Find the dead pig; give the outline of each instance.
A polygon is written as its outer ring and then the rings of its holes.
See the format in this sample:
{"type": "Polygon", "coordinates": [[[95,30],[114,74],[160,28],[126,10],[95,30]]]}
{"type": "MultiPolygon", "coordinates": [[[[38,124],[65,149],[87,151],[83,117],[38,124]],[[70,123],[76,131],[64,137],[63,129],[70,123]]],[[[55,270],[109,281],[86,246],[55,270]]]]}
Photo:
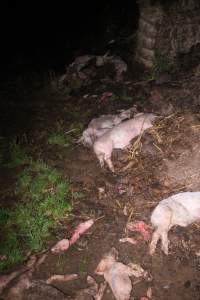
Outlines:
{"type": "Polygon", "coordinates": [[[114,126],[118,124],[123,120],[117,116],[113,115],[102,115],[101,117],[93,119],[89,124],[87,129],[83,131],[82,137],[79,139],[79,143],[80,142],[85,146],[91,147],[96,139],[101,136],[109,130],[114,126]]]}
{"type": "Polygon", "coordinates": [[[97,118],[94,118],[89,124],[87,129],[83,131],[82,136],[78,141],[79,142],[86,146],[87,146],[91,147],[96,139],[100,137],[116,125],[120,124],[123,120],[128,119],[131,117],[133,112],[134,112],[134,108],[131,108],[127,110],[122,110],[119,114],[113,115],[109,114],[107,115],[103,115],[97,118]]]}
{"type": "Polygon", "coordinates": [[[168,236],[168,232],[174,225],[178,225],[184,227],[196,221],[200,220],[200,192],[185,192],[183,193],[179,193],[161,201],[154,210],[151,216],[151,223],[155,228],[150,245],[150,254],[152,255],[155,251],[159,239],[161,239],[161,245],[162,249],[167,256],[168,254],[168,247],[169,243],[168,236]]]}
{"type": "Polygon", "coordinates": [[[148,273],[142,269],[139,265],[131,263],[127,265],[117,261],[118,257],[118,251],[114,248],[113,248],[108,252],[110,253],[105,254],[98,265],[95,271],[96,274],[105,276],[104,277],[104,278],[109,285],[116,299],[117,300],[129,300],[132,289],[132,285],[131,281],[129,277],[133,276],[138,277],[145,277],[148,273]]]}
{"type": "Polygon", "coordinates": [[[93,149],[100,163],[100,166],[103,167],[105,161],[112,172],[114,172],[114,167],[111,160],[111,157],[113,149],[123,149],[129,146],[132,139],[142,133],[144,130],[153,126],[152,123],[156,116],[151,113],[142,113],[137,115],[132,119],[123,122],[117,125],[100,137],[94,142],[93,149]]]}

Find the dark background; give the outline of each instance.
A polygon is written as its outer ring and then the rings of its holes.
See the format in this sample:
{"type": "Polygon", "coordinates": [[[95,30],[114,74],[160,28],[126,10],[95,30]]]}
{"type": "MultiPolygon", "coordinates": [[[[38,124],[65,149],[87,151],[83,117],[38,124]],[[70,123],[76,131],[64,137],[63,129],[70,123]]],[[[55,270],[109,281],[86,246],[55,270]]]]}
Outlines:
{"type": "Polygon", "coordinates": [[[14,68],[24,67],[29,68],[34,66],[36,68],[51,67],[56,68],[70,61],[78,55],[95,53],[103,54],[108,48],[108,42],[113,39],[117,40],[134,32],[138,25],[139,12],[137,2],[132,0],[116,1],[111,0],[105,1],[106,0],[94,1],[66,1],[64,2],[56,1],[45,3],[42,1],[29,1],[7,2],[1,4],[1,48],[2,52],[0,61],[3,69],[10,70],[14,68]]]}

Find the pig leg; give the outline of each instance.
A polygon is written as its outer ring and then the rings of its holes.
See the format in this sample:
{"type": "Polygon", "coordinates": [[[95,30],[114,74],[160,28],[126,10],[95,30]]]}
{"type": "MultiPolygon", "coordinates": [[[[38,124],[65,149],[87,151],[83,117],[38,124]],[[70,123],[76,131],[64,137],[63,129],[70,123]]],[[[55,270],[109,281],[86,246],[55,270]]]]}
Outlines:
{"type": "Polygon", "coordinates": [[[168,247],[169,243],[168,236],[168,232],[171,228],[173,225],[172,220],[173,212],[171,208],[169,207],[168,206],[165,210],[165,213],[163,217],[162,226],[160,229],[161,239],[161,246],[163,251],[167,256],[168,254],[168,247]]]}
{"type": "Polygon", "coordinates": [[[153,234],[152,240],[150,244],[150,255],[153,255],[155,251],[157,244],[159,240],[160,239],[161,239],[162,249],[165,254],[168,255],[168,247],[169,243],[168,236],[168,230],[161,228],[163,229],[158,228],[153,234]]]}
{"type": "Polygon", "coordinates": [[[158,223],[156,225],[157,228],[153,234],[152,239],[150,246],[150,253],[151,255],[154,254],[159,239],[161,239],[161,243],[163,252],[167,255],[168,255],[168,247],[169,243],[168,236],[168,232],[170,229],[172,225],[172,223],[171,221],[173,212],[172,211],[169,207],[165,207],[164,211],[161,211],[161,216],[162,216],[158,223]]]}
{"type": "Polygon", "coordinates": [[[168,254],[168,247],[169,243],[168,236],[168,231],[164,230],[161,235],[161,240],[162,246],[161,246],[163,251],[167,256],[168,254]]]}
{"type": "Polygon", "coordinates": [[[154,253],[158,242],[161,237],[161,235],[158,229],[157,228],[153,234],[152,239],[150,245],[150,255],[153,255],[154,253]]]}
{"type": "Polygon", "coordinates": [[[110,157],[105,157],[105,160],[108,166],[112,173],[113,172],[114,173],[115,172],[113,164],[110,157]]]}
{"type": "Polygon", "coordinates": [[[97,157],[99,161],[101,168],[105,167],[104,166],[104,155],[103,154],[99,154],[98,156],[97,154],[97,157]]]}
{"type": "Polygon", "coordinates": [[[161,239],[161,243],[162,247],[161,245],[163,251],[167,256],[168,254],[168,248],[169,242],[167,233],[169,232],[165,230],[167,229],[164,230],[163,231],[161,230],[156,230],[153,234],[152,240],[150,246],[150,255],[153,255],[155,251],[157,244],[159,240],[160,239],[161,239]]]}

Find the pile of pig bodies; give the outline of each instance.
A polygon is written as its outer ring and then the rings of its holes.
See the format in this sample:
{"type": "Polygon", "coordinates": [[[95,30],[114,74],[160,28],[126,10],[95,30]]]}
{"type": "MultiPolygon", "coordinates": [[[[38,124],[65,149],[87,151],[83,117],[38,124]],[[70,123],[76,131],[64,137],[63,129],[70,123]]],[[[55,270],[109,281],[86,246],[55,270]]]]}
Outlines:
{"type": "Polygon", "coordinates": [[[109,114],[107,115],[103,115],[97,118],[92,119],[92,120],[89,124],[87,129],[83,131],[81,138],[77,141],[88,147],[92,147],[96,139],[98,138],[111,129],[116,125],[120,124],[123,120],[130,119],[135,110],[136,109],[132,108],[127,110],[122,110],[119,114],[113,115],[109,114]]]}
{"type": "MultiPolygon", "coordinates": [[[[103,167],[105,162],[113,173],[114,171],[114,167],[111,158],[113,149],[123,149],[129,146],[133,138],[143,133],[147,129],[153,126],[153,122],[157,116],[151,113],[140,113],[131,118],[132,110],[126,110],[117,115],[105,115],[91,121],[87,129],[83,133],[79,141],[83,143],[86,146],[93,147],[94,152],[96,155],[101,167],[103,167]]],[[[193,222],[200,221],[200,192],[184,192],[173,195],[166,199],[160,201],[159,203],[153,211],[151,217],[151,222],[155,230],[153,233],[149,249],[150,255],[154,254],[159,240],[161,240],[161,249],[167,256],[169,246],[168,233],[171,228],[176,225],[184,227],[193,223],[193,222]]]]}
{"type": "Polygon", "coordinates": [[[153,126],[153,122],[156,116],[151,113],[141,113],[136,115],[130,119],[131,111],[132,110],[122,111],[119,115],[112,115],[102,116],[97,119],[93,119],[89,124],[88,128],[83,132],[82,137],[78,140],[86,146],[93,147],[94,152],[98,158],[101,168],[106,163],[111,171],[114,172],[114,167],[111,158],[113,149],[123,149],[127,148],[130,144],[131,140],[141,134],[147,129],[153,126]],[[123,121],[128,118],[129,120],[123,121]]]}

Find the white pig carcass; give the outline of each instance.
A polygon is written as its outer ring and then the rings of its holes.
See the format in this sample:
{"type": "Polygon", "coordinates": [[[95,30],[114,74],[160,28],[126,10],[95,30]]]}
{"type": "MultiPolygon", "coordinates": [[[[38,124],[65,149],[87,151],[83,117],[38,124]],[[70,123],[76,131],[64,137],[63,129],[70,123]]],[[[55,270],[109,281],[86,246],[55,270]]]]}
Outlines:
{"type": "Polygon", "coordinates": [[[128,119],[130,119],[131,116],[134,111],[134,107],[127,110],[122,110],[119,114],[113,115],[109,114],[107,115],[103,115],[97,118],[94,118],[89,124],[87,129],[83,131],[81,138],[77,141],[83,144],[85,146],[91,147],[96,139],[98,138],[114,127],[116,125],[120,124],[123,120],[128,119]]]}
{"type": "Polygon", "coordinates": [[[112,172],[114,172],[114,167],[111,160],[111,157],[113,149],[123,149],[129,146],[130,143],[133,138],[141,134],[145,130],[153,126],[152,122],[156,116],[151,113],[140,113],[133,118],[127,121],[125,121],[117,125],[107,132],[100,137],[94,142],[93,149],[100,163],[100,166],[103,167],[105,161],[112,172]]]}
{"type": "Polygon", "coordinates": [[[162,249],[167,256],[168,252],[168,247],[169,243],[168,236],[168,232],[174,225],[178,225],[184,227],[196,221],[200,220],[200,192],[185,192],[183,193],[179,193],[161,201],[154,210],[151,216],[151,223],[155,228],[150,245],[150,254],[152,255],[155,251],[158,242],[161,238],[161,245],[162,249]]]}

